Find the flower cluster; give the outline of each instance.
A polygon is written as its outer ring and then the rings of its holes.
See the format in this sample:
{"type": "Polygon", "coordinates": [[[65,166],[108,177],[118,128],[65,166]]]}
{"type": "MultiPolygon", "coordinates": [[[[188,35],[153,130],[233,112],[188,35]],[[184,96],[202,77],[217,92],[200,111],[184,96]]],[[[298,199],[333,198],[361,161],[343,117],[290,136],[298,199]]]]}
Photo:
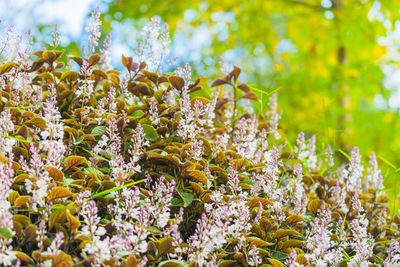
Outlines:
{"type": "Polygon", "coordinates": [[[315,265],[320,267],[325,266],[334,266],[341,262],[342,258],[342,244],[338,245],[335,241],[331,240],[330,223],[332,218],[331,211],[326,209],[324,204],[322,205],[319,211],[319,216],[315,218],[311,223],[311,229],[307,231],[306,242],[306,246],[310,253],[305,254],[305,257],[315,264],[315,265]]]}
{"type": "Polygon", "coordinates": [[[304,161],[307,165],[307,167],[311,170],[315,170],[317,167],[317,161],[316,150],[315,146],[316,138],[314,134],[308,141],[308,143],[306,143],[305,136],[303,132],[300,132],[298,136],[296,143],[295,152],[297,153],[299,160],[304,161]]]}
{"type": "Polygon", "coordinates": [[[161,18],[155,15],[150,21],[144,28],[142,34],[144,38],[143,43],[139,43],[137,52],[138,56],[138,61],[142,62],[146,62],[150,70],[158,72],[161,72],[162,63],[165,58],[169,53],[169,48],[170,40],[168,28],[168,24],[161,25],[161,18]]]}
{"type": "Polygon", "coordinates": [[[89,25],[86,27],[86,31],[89,35],[88,52],[87,50],[88,54],[95,52],[95,49],[98,45],[98,41],[101,36],[100,26],[102,25],[100,18],[100,11],[99,7],[96,7],[93,12],[91,17],[89,21],[89,25]]]}

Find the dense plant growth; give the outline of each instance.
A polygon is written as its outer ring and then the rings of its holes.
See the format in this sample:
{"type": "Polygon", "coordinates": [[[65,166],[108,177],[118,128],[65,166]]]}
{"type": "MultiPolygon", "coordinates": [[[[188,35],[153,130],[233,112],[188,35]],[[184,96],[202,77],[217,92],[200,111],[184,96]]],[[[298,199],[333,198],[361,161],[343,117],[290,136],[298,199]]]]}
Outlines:
{"type": "Polygon", "coordinates": [[[130,57],[121,57],[127,72],[121,74],[109,65],[107,45],[97,54],[100,20],[96,9],[88,28],[89,42],[83,57],[70,57],[71,61],[66,67],[60,60],[62,52],[56,50],[58,33],[51,49],[34,52],[35,60],[31,61],[29,46],[14,53],[7,48],[0,70],[1,101],[0,132],[0,259],[1,265],[86,266],[217,266],[367,266],[371,264],[391,266],[400,264],[399,243],[399,216],[391,216],[387,204],[388,200],[383,191],[382,178],[374,153],[364,169],[357,147],[353,149],[348,162],[334,162],[333,151],[316,151],[315,136],[308,138],[301,132],[294,146],[281,140],[278,124],[280,113],[277,106],[277,94],[271,94],[267,118],[253,114],[247,100],[258,101],[258,97],[247,84],[240,82],[240,69],[236,66],[210,85],[215,88],[210,99],[199,95],[205,83],[191,77],[191,67],[179,68],[172,74],[162,74],[161,68],[167,53],[169,38],[167,28],[161,26],[159,18],[154,18],[144,30],[145,40],[137,53],[138,63],[130,57]]]}

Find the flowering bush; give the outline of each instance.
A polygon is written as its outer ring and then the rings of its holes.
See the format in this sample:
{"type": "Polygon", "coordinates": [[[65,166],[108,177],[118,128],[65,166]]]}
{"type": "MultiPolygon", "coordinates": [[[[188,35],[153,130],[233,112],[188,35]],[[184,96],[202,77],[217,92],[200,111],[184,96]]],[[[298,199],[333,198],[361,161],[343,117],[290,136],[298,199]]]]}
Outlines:
{"type": "MultiPolygon", "coordinates": [[[[178,68],[174,74],[162,74],[161,68],[168,51],[169,38],[167,27],[162,27],[158,18],[153,18],[145,30],[145,41],[138,48],[138,61],[122,56],[125,75],[111,68],[109,62],[110,35],[100,55],[96,54],[100,33],[99,11],[95,10],[88,28],[89,41],[85,57],[70,57],[71,61],[66,67],[60,60],[62,51],[48,50],[33,52],[36,58],[33,62],[30,48],[16,48],[14,40],[2,40],[6,50],[0,69],[1,102],[0,112],[0,264],[7,266],[144,266],[148,265],[171,266],[364,266],[376,265],[396,266],[400,264],[399,242],[399,216],[391,217],[375,155],[371,155],[368,167],[364,168],[357,147],[352,151],[349,162],[334,162],[332,149],[317,152],[315,136],[308,139],[301,132],[294,147],[282,141],[276,93],[271,96],[267,117],[255,114],[242,102],[259,100],[248,84],[238,82],[241,69],[237,67],[212,83],[210,88],[215,88],[210,99],[195,94],[204,89],[200,79],[192,80],[190,67],[178,68]]],[[[59,38],[57,32],[52,46],[56,49],[59,38]]]]}

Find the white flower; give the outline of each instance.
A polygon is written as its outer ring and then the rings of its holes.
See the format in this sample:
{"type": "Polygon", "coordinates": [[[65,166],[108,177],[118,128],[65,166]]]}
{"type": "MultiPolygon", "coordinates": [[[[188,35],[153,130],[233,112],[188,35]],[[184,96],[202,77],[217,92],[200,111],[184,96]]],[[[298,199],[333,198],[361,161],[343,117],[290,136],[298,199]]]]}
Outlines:
{"type": "Polygon", "coordinates": [[[98,41],[101,35],[100,26],[102,24],[100,20],[100,11],[99,7],[96,7],[93,12],[91,17],[89,21],[89,25],[85,29],[88,34],[89,32],[89,46],[88,44],[89,53],[93,53],[98,45],[98,41]]]}
{"type": "Polygon", "coordinates": [[[0,242],[0,263],[4,265],[5,266],[12,266],[13,264],[13,262],[16,258],[16,252],[14,251],[12,251],[12,247],[11,246],[7,246],[4,241],[2,242],[0,242]]]}

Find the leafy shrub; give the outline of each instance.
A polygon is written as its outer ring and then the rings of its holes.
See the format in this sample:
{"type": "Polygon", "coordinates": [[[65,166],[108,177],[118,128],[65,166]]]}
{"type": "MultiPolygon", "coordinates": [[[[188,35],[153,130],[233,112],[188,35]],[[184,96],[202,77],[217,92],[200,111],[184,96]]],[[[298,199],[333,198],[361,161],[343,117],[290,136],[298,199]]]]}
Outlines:
{"type": "Polygon", "coordinates": [[[13,60],[0,65],[1,102],[0,131],[0,258],[1,265],[88,266],[125,266],[148,265],[171,266],[248,266],[340,266],[399,265],[399,217],[390,215],[387,198],[383,192],[382,177],[373,154],[365,173],[357,147],[353,150],[348,163],[335,163],[330,148],[317,154],[314,135],[308,141],[301,132],[294,147],[282,140],[278,123],[277,94],[271,95],[267,118],[251,113],[251,108],[239,104],[244,98],[255,102],[259,99],[248,85],[239,82],[240,69],[235,66],[231,72],[213,82],[211,87],[216,88],[211,98],[195,95],[208,86],[199,79],[192,81],[190,66],[176,70],[174,74],[161,74],[160,68],[165,57],[169,40],[166,28],[161,28],[159,19],[154,18],[146,28],[145,46],[139,52],[140,63],[129,57],[121,57],[126,70],[126,75],[110,68],[107,49],[103,49],[101,55],[94,53],[99,40],[99,12],[95,11],[88,29],[90,36],[86,57],[71,57],[78,67],[77,72],[60,61],[62,51],[48,50],[33,52],[37,59],[30,62],[29,49],[10,58],[11,51],[4,57],[13,60]]]}

